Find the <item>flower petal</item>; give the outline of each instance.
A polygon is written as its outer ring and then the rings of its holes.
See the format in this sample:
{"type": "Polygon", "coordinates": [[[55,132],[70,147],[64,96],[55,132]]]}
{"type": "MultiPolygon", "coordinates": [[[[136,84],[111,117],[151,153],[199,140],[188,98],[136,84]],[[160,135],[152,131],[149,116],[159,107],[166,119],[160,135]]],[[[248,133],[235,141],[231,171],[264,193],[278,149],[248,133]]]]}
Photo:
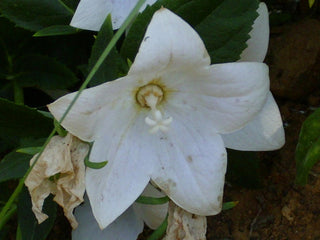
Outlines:
{"type": "Polygon", "coordinates": [[[267,7],[265,3],[260,3],[259,8],[256,10],[259,15],[255,21],[254,20],[253,28],[249,34],[250,38],[247,42],[248,47],[241,53],[239,62],[240,61],[244,61],[263,62],[267,52],[269,40],[269,18],[268,11],[267,7]]]}
{"type": "Polygon", "coordinates": [[[143,222],[141,218],[137,217],[132,208],[130,208],[126,211],[120,216],[112,223],[108,227],[103,230],[100,229],[92,213],[89,201],[87,197],[85,197],[85,203],[77,208],[75,211],[75,215],[79,223],[79,227],[72,231],[72,240],[101,240],[105,239],[122,240],[136,240],[138,236],[143,230],[143,222]]]}
{"type": "Polygon", "coordinates": [[[224,180],[227,162],[227,155],[221,137],[211,129],[203,128],[200,123],[196,125],[190,124],[189,119],[180,117],[178,111],[167,109],[168,113],[173,119],[170,129],[167,133],[161,133],[159,142],[157,148],[162,150],[162,154],[158,161],[159,165],[152,174],[152,180],[179,206],[189,212],[199,215],[214,215],[221,211],[224,180]]]}
{"type": "MultiPolygon", "coordinates": [[[[117,134],[109,135],[110,128],[100,129],[101,133],[101,137],[97,138],[91,151],[90,160],[94,162],[98,162],[108,160],[108,164],[103,168],[98,170],[94,169],[87,169],[86,176],[86,187],[93,211],[100,227],[105,228],[129,207],[138,197],[142,192],[148,183],[153,170],[155,159],[158,157],[157,152],[153,152],[152,149],[146,146],[148,144],[155,145],[155,139],[152,135],[148,133],[148,127],[144,122],[144,116],[140,113],[138,118],[124,119],[129,122],[125,125],[117,127],[117,134]]],[[[123,118],[120,116],[119,121],[123,118]]]]}
{"type": "Polygon", "coordinates": [[[179,17],[170,11],[164,8],[160,8],[154,15],[149,25],[135,60],[130,69],[129,74],[137,74],[144,75],[149,72],[155,76],[164,70],[179,68],[183,68],[187,69],[188,67],[207,66],[210,64],[210,58],[204,45],[198,34],[192,28],[192,27],[179,17]]]}
{"type": "MultiPolygon", "coordinates": [[[[71,21],[70,25],[77,28],[90,30],[99,31],[107,15],[111,13],[113,29],[118,29],[122,24],[128,16],[136,4],[138,0],[121,0],[123,1],[115,0],[81,0],[71,21]]],[[[140,12],[144,10],[147,5],[152,5],[157,0],[147,0],[145,4],[141,7],[140,12]]]]}
{"type": "Polygon", "coordinates": [[[89,30],[99,31],[105,19],[110,12],[111,14],[112,8],[112,0],[81,0],[71,21],[70,25],[77,28],[89,30]]]}
{"type": "MultiPolygon", "coordinates": [[[[166,217],[168,212],[168,203],[163,204],[159,205],[151,205],[145,204],[135,203],[134,202],[133,207],[137,215],[141,217],[144,221],[151,229],[155,229],[159,227],[166,217]]],[[[158,197],[164,197],[165,195],[159,191],[154,187],[150,184],[148,184],[142,194],[143,196],[160,198],[158,197]]]]}
{"type": "Polygon", "coordinates": [[[212,128],[218,133],[229,133],[237,130],[245,126],[262,108],[267,98],[269,90],[269,82],[268,69],[267,65],[261,63],[245,62],[240,63],[234,63],[218,64],[195,71],[188,71],[176,73],[170,73],[163,75],[162,80],[167,87],[173,91],[167,97],[167,105],[174,106],[182,112],[180,113],[186,116],[191,115],[192,124],[194,125],[199,119],[204,119],[203,122],[208,127],[212,128]]]}
{"type": "Polygon", "coordinates": [[[250,122],[246,126],[240,130],[229,134],[221,135],[224,141],[227,148],[239,150],[250,151],[262,151],[275,150],[281,148],[284,144],[285,141],[284,130],[280,113],[277,105],[271,93],[269,93],[267,101],[264,106],[261,112],[250,122]]]}
{"type": "MultiPolygon", "coordinates": [[[[105,83],[95,87],[84,90],[62,123],[62,126],[74,135],[83,140],[89,142],[94,141],[97,135],[101,134],[100,129],[103,128],[109,128],[110,132],[108,134],[114,134],[114,132],[118,131],[119,124],[124,122],[133,115],[136,109],[133,105],[135,105],[135,96],[133,92],[135,88],[135,79],[126,77],[114,81],[105,83]],[[121,114],[122,118],[118,115],[121,114]]],[[[75,92],[62,97],[47,106],[55,118],[59,120],[70,104],[76,94],[75,92]]]]}
{"type": "MultiPolygon", "coordinates": [[[[113,28],[116,29],[120,28],[122,24],[130,13],[138,1],[139,0],[125,0],[125,4],[124,1],[114,0],[112,0],[113,4],[112,17],[113,28]]],[[[147,0],[145,4],[141,7],[140,12],[141,12],[145,9],[147,5],[151,5],[157,1],[158,0],[147,0]]]]}

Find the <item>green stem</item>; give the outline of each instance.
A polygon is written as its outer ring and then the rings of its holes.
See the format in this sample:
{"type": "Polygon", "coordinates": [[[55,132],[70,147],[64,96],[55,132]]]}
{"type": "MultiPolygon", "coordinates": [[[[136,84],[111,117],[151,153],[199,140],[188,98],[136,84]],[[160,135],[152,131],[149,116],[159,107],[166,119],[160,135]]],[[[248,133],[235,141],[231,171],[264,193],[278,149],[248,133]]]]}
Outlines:
{"type": "Polygon", "coordinates": [[[22,235],[20,225],[18,225],[16,235],[16,240],[22,240],[22,235]]]}
{"type": "Polygon", "coordinates": [[[62,0],[58,0],[59,3],[69,12],[73,15],[74,15],[74,10],[67,6],[62,0]]]}
{"type": "Polygon", "coordinates": [[[148,240],[156,240],[161,239],[163,235],[164,235],[167,228],[168,222],[168,215],[163,222],[161,224],[147,239],[148,240]]]}
{"type": "Polygon", "coordinates": [[[14,214],[17,210],[17,206],[15,205],[13,205],[7,212],[7,214],[2,218],[4,219],[1,219],[0,229],[2,229],[2,228],[5,224],[14,214]]]}
{"type": "Polygon", "coordinates": [[[15,81],[17,80],[13,80],[14,96],[14,102],[19,105],[24,105],[24,97],[23,88],[19,86],[17,82],[15,81]]]}
{"type": "MultiPolygon", "coordinates": [[[[113,37],[102,54],[101,55],[84,82],[81,86],[78,92],[59,121],[59,125],[64,120],[72,107],[76,101],[79,97],[81,93],[87,86],[103,62],[124,32],[131,22],[135,17],[139,10],[146,0],[139,0],[135,7],[120,28],[113,37]]],[[[10,197],[6,204],[2,209],[0,213],[0,226],[2,226],[3,218],[7,214],[13,203],[21,191],[25,180],[38,160],[42,154],[45,148],[57,130],[55,126],[47,139],[45,143],[42,147],[34,162],[29,168],[25,174],[20,180],[18,185],[13,193],[10,197]]]]}
{"type": "Polygon", "coordinates": [[[169,197],[165,196],[166,197],[161,197],[157,198],[144,196],[139,196],[137,200],[135,202],[143,204],[154,205],[164,204],[168,202],[169,201],[169,197]]]}

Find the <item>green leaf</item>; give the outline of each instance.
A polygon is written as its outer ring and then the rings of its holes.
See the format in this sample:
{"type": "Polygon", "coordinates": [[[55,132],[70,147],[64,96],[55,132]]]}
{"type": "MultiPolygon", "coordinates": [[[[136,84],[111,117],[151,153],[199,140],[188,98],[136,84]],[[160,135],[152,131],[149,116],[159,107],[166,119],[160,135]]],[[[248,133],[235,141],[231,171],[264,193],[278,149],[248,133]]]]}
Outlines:
{"type": "Polygon", "coordinates": [[[192,0],[181,6],[175,11],[175,13],[182,17],[182,18],[192,26],[195,26],[199,24],[215,9],[220,5],[223,0],[192,0]],[[196,14],[193,13],[198,13],[196,14]]]}
{"type": "Polygon", "coordinates": [[[245,48],[247,47],[246,42],[249,38],[249,33],[252,29],[252,25],[258,14],[256,11],[259,5],[259,2],[255,0],[238,0],[235,5],[234,0],[225,0],[204,20],[195,28],[203,40],[211,58],[212,63],[218,63],[233,62],[240,59],[240,55],[245,48]]]}
{"type": "Polygon", "coordinates": [[[32,211],[32,206],[30,196],[26,187],[25,186],[20,194],[19,198],[18,211],[18,223],[21,231],[22,239],[25,240],[45,240],[53,227],[56,216],[57,205],[52,199],[54,197],[50,196],[46,199],[44,203],[43,212],[47,214],[49,218],[39,225],[32,211]]]}
{"type": "Polygon", "coordinates": [[[311,8],[315,2],[315,0],[308,0],[309,4],[310,9],[311,8]]]}
{"type": "Polygon", "coordinates": [[[256,152],[249,152],[239,151],[227,149],[228,151],[228,164],[226,177],[227,181],[228,181],[239,186],[250,188],[258,188],[262,186],[260,171],[260,162],[258,156],[256,152]]]}
{"type": "MultiPolygon", "coordinates": [[[[24,45],[25,44],[27,40],[31,39],[32,34],[28,31],[24,29],[20,28],[14,26],[14,23],[3,17],[0,17],[0,45],[4,44],[7,51],[7,53],[16,53],[20,50],[19,47],[24,45]]],[[[0,6],[2,2],[3,1],[0,1],[0,6]]]]}
{"type": "Polygon", "coordinates": [[[42,147],[27,147],[25,148],[20,148],[16,150],[17,153],[21,153],[30,155],[34,155],[41,151],[42,147]]]}
{"type": "Polygon", "coordinates": [[[166,197],[168,196],[158,198],[152,197],[143,196],[139,196],[136,200],[135,202],[143,204],[153,205],[157,205],[167,203],[169,201],[169,197],[166,197]]]}
{"type": "MultiPolygon", "coordinates": [[[[89,84],[89,86],[95,86],[105,82],[117,79],[121,74],[127,73],[128,69],[125,62],[115,48],[111,50],[111,51],[107,58],[104,61],[99,69],[96,73],[93,78],[89,84]]],[[[102,26],[100,30],[94,43],[89,61],[89,71],[91,70],[113,36],[113,31],[112,27],[111,16],[109,15],[102,26]]]]}
{"type": "Polygon", "coordinates": [[[35,109],[27,107],[28,106],[17,105],[14,103],[0,97],[0,138],[4,139],[8,139],[28,137],[44,137],[48,135],[51,131],[53,126],[52,119],[48,118],[44,116],[35,109]]]}
{"type": "Polygon", "coordinates": [[[76,28],[72,27],[68,25],[56,25],[52,26],[49,27],[45,28],[44,28],[36,32],[33,36],[36,37],[52,36],[63,35],[68,35],[77,33],[81,30],[79,30],[76,28]]]}
{"type": "Polygon", "coordinates": [[[98,162],[93,162],[89,161],[89,156],[90,156],[93,144],[91,142],[90,144],[90,148],[88,153],[84,160],[85,166],[86,166],[93,169],[100,169],[104,167],[106,164],[107,166],[108,161],[98,162]]]}
{"type": "Polygon", "coordinates": [[[90,153],[89,152],[87,157],[86,157],[84,161],[85,165],[86,166],[93,169],[100,169],[107,165],[108,161],[98,162],[91,162],[89,161],[89,157],[88,157],[90,153]]]}
{"type": "Polygon", "coordinates": [[[302,185],[306,184],[309,172],[315,163],[317,163],[320,159],[320,108],[319,108],[305,120],[302,126],[300,133],[298,142],[295,153],[296,165],[297,172],[296,177],[296,183],[302,185]]]}
{"type": "Polygon", "coordinates": [[[236,201],[230,201],[232,202],[227,202],[223,203],[222,208],[222,210],[228,210],[233,208],[240,202],[236,201]]]}
{"type": "Polygon", "coordinates": [[[74,12],[76,9],[80,1],[78,0],[62,0],[65,5],[69,7],[69,9],[70,9],[74,12]]]}
{"type": "Polygon", "coordinates": [[[8,154],[1,160],[0,165],[0,183],[9,180],[21,178],[26,172],[29,167],[29,162],[32,156],[24,154],[15,152],[12,152],[8,154]]]}
{"type": "Polygon", "coordinates": [[[37,31],[46,27],[54,25],[68,25],[71,19],[72,14],[66,7],[57,0],[0,0],[0,10],[3,16],[9,19],[14,22],[17,26],[33,31],[37,31]]]}
{"type": "Polygon", "coordinates": [[[15,63],[14,71],[17,75],[15,79],[21,87],[37,87],[41,89],[51,90],[52,89],[64,89],[73,86],[78,80],[72,71],[67,68],[66,66],[52,58],[46,56],[36,55],[28,55],[19,58],[15,63]]]}

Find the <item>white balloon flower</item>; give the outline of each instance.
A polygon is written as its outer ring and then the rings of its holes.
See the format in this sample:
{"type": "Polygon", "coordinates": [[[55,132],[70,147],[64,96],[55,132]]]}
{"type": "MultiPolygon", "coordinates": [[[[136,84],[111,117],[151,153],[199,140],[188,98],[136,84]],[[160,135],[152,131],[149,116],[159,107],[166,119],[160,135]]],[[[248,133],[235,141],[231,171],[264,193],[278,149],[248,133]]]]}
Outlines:
{"type": "MultiPolygon", "coordinates": [[[[124,212],[137,198],[151,180],[179,206],[192,213],[199,215],[214,215],[221,211],[224,180],[227,162],[227,156],[224,142],[221,136],[225,138],[259,119],[259,113],[265,109],[270,98],[268,68],[265,64],[257,62],[242,62],[210,65],[210,58],[202,41],[195,31],[179,17],[163,7],[154,14],[133,64],[127,76],[95,87],[84,90],[62,124],[68,131],[85,141],[94,142],[90,157],[91,162],[101,162],[107,160],[108,164],[102,169],[86,169],[86,188],[94,215],[100,227],[105,228],[124,212]]],[[[59,120],[77,93],[71,93],[49,105],[50,112],[59,120]]],[[[273,135],[266,129],[260,134],[254,134],[252,137],[273,138],[272,142],[282,143],[281,134],[273,135]]],[[[268,113],[280,115],[278,111],[268,111],[268,113]]],[[[250,135],[244,134],[244,138],[251,138],[250,135]]],[[[244,139],[248,144],[251,140],[244,139]]]]}

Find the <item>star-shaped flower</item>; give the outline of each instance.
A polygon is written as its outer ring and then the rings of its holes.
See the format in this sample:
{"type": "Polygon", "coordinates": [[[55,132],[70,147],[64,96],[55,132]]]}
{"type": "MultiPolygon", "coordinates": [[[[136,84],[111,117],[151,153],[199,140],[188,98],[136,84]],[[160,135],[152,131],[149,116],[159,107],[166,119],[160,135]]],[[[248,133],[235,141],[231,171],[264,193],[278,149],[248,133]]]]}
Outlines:
{"type": "MultiPolygon", "coordinates": [[[[221,134],[229,134],[242,129],[259,114],[269,97],[269,85],[268,68],[265,64],[256,62],[244,62],[210,65],[210,58],[200,37],[188,24],[167,9],[162,8],[154,14],[134,62],[127,76],[83,91],[79,98],[62,124],[70,132],[85,141],[94,142],[89,161],[100,162],[107,160],[108,164],[102,170],[88,169],[86,173],[86,187],[94,215],[100,227],[105,228],[127,209],[141,193],[150,180],[158,186],[179,206],[192,213],[199,215],[211,215],[219,213],[221,209],[224,180],[227,162],[227,154],[221,134]]],[[[62,97],[49,106],[50,111],[59,120],[76,94],[74,93],[62,97]]]]}
{"type": "MultiPolygon", "coordinates": [[[[111,14],[113,29],[118,29],[122,24],[136,4],[139,0],[81,0],[78,6],[70,24],[71,26],[76,27],[82,29],[98,31],[102,25],[108,14],[112,13],[111,14]]],[[[143,11],[147,5],[151,5],[158,0],[147,0],[145,4],[141,7],[140,11],[143,11]]]]}

